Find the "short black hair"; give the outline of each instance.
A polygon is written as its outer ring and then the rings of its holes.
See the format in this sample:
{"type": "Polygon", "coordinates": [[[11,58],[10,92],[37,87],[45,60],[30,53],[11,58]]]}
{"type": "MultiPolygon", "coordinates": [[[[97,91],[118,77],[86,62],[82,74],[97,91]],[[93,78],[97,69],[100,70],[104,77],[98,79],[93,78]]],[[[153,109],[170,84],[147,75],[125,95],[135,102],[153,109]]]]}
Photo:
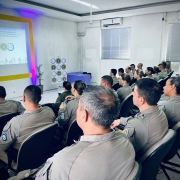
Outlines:
{"type": "Polygon", "coordinates": [[[112,87],[113,83],[113,81],[112,77],[108,75],[105,75],[100,78],[112,87]]]}
{"type": "Polygon", "coordinates": [[[30,85],[26,87],[24,91],[24,94],[28,101],[34,104],[38,104],[41,99],[41,90],[38,86],[32,85],[30,85]]]}
{"type": "Polygon", "coordinates": [[[120,72],[124,73],[124,69],[123,68],[119,68],[118,71],[119,72],[120,72]]]}
{"type": "Polygon", "coordinates": [[[0,98],[5,98],[6,96],[6,91],[4,87],[2,86],[0,86],[0,98]]]}
{"type": "Polygon", "coordinates": [[[63,87],[67,90],[69,90],[67,91],[71,90],[72,86],[71,88],[71,83],[68,81],[64,81],[63,83],[63,87]]]}
{"type": "Polygon", "coordinates": [[[125,82],[130,83],[131,79],[131,77],[127,74],[122,74],[121,76],[123,81],[127,81],[125,82]]]}
{"type": "Polygon", "coordinates": [[[79,93],[77,94],[82,95],[84,89],[86,88],[86,84],[82,81],[80,80],[78,80],[74,82],[74,89],[79,93]]]}
{"type": "Polygon", "coordinates": [[[115,77],[117,73],[117,70],[115,69],[111,69],[111,71],[114,75],[115,77]]]}
{"type": "Polygon", "coordinates": [[[135,64],[131,64],[130,66],[133,66],[135,69],[135,64]]]}
{"type": "Polygon", "coordinates": [[[152,72],[150,73],[153,74],[154,74],[154,69],[151,67],[147,67],[147,70],[152,72]]]}
{"type": "Polygon", "coordinates": [[[139,96],[143,97],[146,101],[148,105],[152,106],[157,105],[157,103],[159,100],[161,96],[162,91],[160,86],[158,82],[156,80],[148,78],[143,78],[141,79],[137,81],[136,81],[135,85],[137,86],[137,91],[139,95],[139,96]]]}
{"type": "Polygon", "coordinates": [[[180,95],[180,77],[171,77],[170,80],[171,85],[173,85],[174,84],[176,88],[176,91],[177,95],[180,95]]]}

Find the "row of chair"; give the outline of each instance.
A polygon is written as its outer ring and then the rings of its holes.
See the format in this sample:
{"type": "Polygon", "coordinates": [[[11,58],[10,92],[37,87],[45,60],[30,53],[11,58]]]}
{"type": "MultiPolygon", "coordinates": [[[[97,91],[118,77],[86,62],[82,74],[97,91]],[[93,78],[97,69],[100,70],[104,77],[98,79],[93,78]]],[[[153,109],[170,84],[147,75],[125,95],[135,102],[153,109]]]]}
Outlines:
{"type": "MultiPolygon", "coordinates": [[[[27,169],[33,169],[38,167],[46,161],[50,157],[53,155],[52,152],[53,140],[55,132],[57,128],[57,124],[56,123],[40,128],[27,138],[25,139],[20,148],[18,153],[16,166],[12,166],[12,160],[10,157],[8,160],[8,164],[4,164],[5,167],[14,171],[17,172],[27,169]]],[[[134,180],[142,179],[150,180],[155,178],[157,174],[159,166],[161,166],[168,180],[170,179],[165,170],[166,167],[161,164],[161,162],[167,163],[169,159],[171,159],[177,152],[180,145],[180,140],[179,142],[180,134],[180,121],[174,128],[174,130],[169,130],[163,139],[152,146],[141,158],[137,160],[140,165],[135,165],[136,167],[134,171],[137,173],[134,177],[134,180]],[[141,166],[142,166],[141,178],[140,176],[141,166]]],[[[66,146],[69,146],[75,142],[73,141],[78,141],[79,137],[84,134],[77,124],[76,119],[70,126],[68,130],[68,135],[66,141],[66,146]]]]}

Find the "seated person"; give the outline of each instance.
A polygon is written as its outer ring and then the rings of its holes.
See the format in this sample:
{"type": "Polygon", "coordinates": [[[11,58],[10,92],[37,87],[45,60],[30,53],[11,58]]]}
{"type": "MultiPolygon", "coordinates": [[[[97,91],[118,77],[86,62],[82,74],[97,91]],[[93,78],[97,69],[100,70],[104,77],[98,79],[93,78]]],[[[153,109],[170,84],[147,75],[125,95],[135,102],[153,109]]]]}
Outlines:
{"type": "Polygon", "coordinates": [[[168,120],[169,128],[173,128],[180,120],[180,114],[179,116],[180,110],[180,77],[172,77],[166,81],[166,85],[164,87],[164,95],[169,97],[169,99],[163,101],[159,101],[158,104],[159,107],[164,111],[166,115],[168,120]]]}
{"type": "Polygon", "coordinates": [[[143,64],[142,63],[138,63],[137,67],[139,71],[143,71],[142,66],[143,68],[143,64]]]}
{"type": "Polygon", "coordinates": [[[167,73],[165,69],[165,65],[164,64],[160,64],[158,65],[160,72],[158,75],[159,75],[159,79],[165,79],[163,78],[167,77],[167,73]]]}
{"type": "Polygon", "coordinates": [[[124,75],[124,69],[123,68],[119,68],[118,70],[118,74],[120,77],[123,73],[124,75]]]}
{"type": "Polygon", "coordinates": [[[159,81],[160,79],[158,74],[160,71],[158,67],[156,66],[153,67],[154,71],[154,74],[152,75],[154,79],[154,80],[159,81]]]}
{"type": "Polygon", "coordinates": [[[134,74],[134,79],[138,80],[142,78],[144,74],[143,73],[142,71],[138,70],[136,70],[134,74]]]}
{"type": "Polygon", "coordinates": [[[119,102],[118,98],[112,91],[107,88],[98,86],[90,86],[84,90],[83,94],[80,98],[77,111],[77,122],[79,126],[83,131],[84,135],[80,137],[80,140],[73,145],[65,148],[54,155],[53,157],[49,158],[44,166],[36,175],[36,180],[40,179],[55,180],[62,180],[66,179],[77,180],[90,180],[94,179],[99,180],[123,180],[127,179],[133,168],[135,160],[135,153],[132,145],[129,141],[124,134],[119,132],[110,130],[110,126],[114,119],[118,117],[119,102]]]}
{"type": "Polygon", "coordinates": [[[100,87],[101,86],[103,86],[109,89],[112,89],[113,80],[111,76],[107,75],[105,75],[101,77],[100,87]]]}
{"type": "Polygon", "coordinates": [[[34,85],[30,85],[25,88],[23,96],[23,100],[26,110],[24,113],[11,119],[5,126],[2,132],[0,140],[0,159],[6,162],[7,164],[7,157],[4,151],[10,147],[10,145],[18,151],[20,147],[22,142],[37,129],[50,124],[54,122],[54,120],[55,116],[52,110],[48,107],[38,107],[38,104],[41,99],[41,89],[38,87],[34,85]]]}
{"type": "Polygon", "coordinates": [[[112,86],[118,83],[118,78],[116,77],[117,71],[116,69],[111,69],[110,74],[111,78],[112,76],[113,82],[112,86]]]}
{"type": "Polygon", "coordinates": [[[83,94],[83,90],[86,88],[86,84],[82,81],[81,80],[77,80],[72,84],[72,88],[71,91],[74,96],[67,104],[66,106],[64,103],[61,103],[59,112],[59,116],[55,119],[57,120],[60,126],[64,126],[67,125],[66,127],[68,128],[71,123],[76,119],[76,111],[78,107],[78,103],[81,95],[83,94]]]}
{"type": "Polygon", "coordinates": [[[164,112],[157,107],[157,102],[159,101],[161,94],[161,88],[157,81],[147,78],[142,78],[136,82],[135,88],[133,94],[133,103],[139,108],[140,112],[134,117],[120,118],[119,120],[115,120],[111,126],[111,128],[113,128],[120,125],[120,124],[125,126],[123,131],[127,136],[132,143],[136,152],[136,159],[137,159],[149,149],[153,144],[157,142],[164,137],[168,130],[168,124],[166,116],[164,112]]]}
{"type": "Polygon", "coordinates": [[[172,72],[171,67],[171,62],[170,61],[166,61],[166,69],[165,69],[168,75],[170,72],[172,72]]]}
{"type": "Polygon", "coordinates": [[[20,102],[12,100],[5,100],[6,95],[6,91],[4,87],[2,86],[0,86],[0,116],[11,113],[15,113],[18,112],[20,113],[25,111],[24,107],[22,106],[20,102]]]}
{"type": "Polygon", "coordinates": [[[134,76],[135,70],[136,72],[135,65],[136,64],[132,64],[130,65],[133,76],[134,76]]]}
{"type": "Polygon", "coordinates": [[[126,74],[123,74],[119,79],[119,83],[122,87],[117,90],[118,97],[121,103],[122,103],[125,98],[130,94],[132,93],[131,85],[130,87],[129,84],[131,80],[130,76],[126,74]]]}
{"type": "Polygon", "coordinates": [[[67,81],[65,81],[64,80],[63,85],[64,92],[60,94],[60,95],[57,99],[55,103],[55,104],[59,109],[60,104],[65,101],[65,98],[70,95],[72,95],[71,90],[71,83],[67,81]]]}
{"type": "Polygon", "coordinates": [[[133,76],[133,73],[131,71],[131,67],[127,66],[129,67],[126,67],[125,71],[127,75],[129,75],[132,81],[133,76]]]}
{"type": "Polygon", "coordinates": [[[145,70],[146,78],[154,79],[155,78],[151,75],[155,72],[154,71],[152,67],[147,67],[146,72],[145,70]]]}

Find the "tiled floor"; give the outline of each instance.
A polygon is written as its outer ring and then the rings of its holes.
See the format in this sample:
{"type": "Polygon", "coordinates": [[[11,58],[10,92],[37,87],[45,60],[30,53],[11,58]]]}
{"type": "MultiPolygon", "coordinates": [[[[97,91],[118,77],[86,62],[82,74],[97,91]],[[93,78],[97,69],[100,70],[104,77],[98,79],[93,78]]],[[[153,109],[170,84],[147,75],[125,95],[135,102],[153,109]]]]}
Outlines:
{"type": "MultiPolygon", "coordinates": [[[[58,97],[58,89],[54,89],[56,90],[52,90],[43,92],[41,102],[40,100],[40,104],[50,103],[54,103],[55,102],[57,97],[58,97]]],[[[180,180],[180,174],[178,174],[174,172],[167,170],[168,175],[170,176],[171,180],[180,180]]],[[[163,172],[161,171],[163,170],[160,170],[157,176],[157,180],[165,180],[167,179],[163,172]]],[[[180,158],[179,160],[177,156],[175,156],[172,160],[172,162],[174,162],[180,165],[180,158]]],[[[22,97],[18,97],[16,98],[12,98],[13,100],[17,100],[21,102],[23,105],[22,101],[22,97]]],[[[59,92],[62,92],[62,90],[61,88],[59,92]]],[[[179,169],[180,171],[180,168],[179,169]]]]}

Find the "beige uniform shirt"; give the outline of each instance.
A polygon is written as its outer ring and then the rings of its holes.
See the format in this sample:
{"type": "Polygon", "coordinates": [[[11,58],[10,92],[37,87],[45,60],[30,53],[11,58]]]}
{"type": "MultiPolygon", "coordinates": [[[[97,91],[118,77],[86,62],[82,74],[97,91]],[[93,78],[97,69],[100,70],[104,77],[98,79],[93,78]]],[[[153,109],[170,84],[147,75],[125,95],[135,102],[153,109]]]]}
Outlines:
{"type": "Polygon", "coordinates": [[[173,97],[163,101],[159,101],[158,104],[159,107],[164,111],[166,115],[168,120],[169,128],[174,128],[172,127],[176,125],[174,124],[177,124],[180,120],[180,96],[176,96],[174,97],[173,97]]]}
{"type": "Polygon", "coordinates": [[[113,81],[113,85],[112,86],[118,83],[119,83],[118,79],[115,75],[113,78],[112,76],[113,81]]]}
{"type": "Polygon", "coordinates": [[[139,157],[150,147],[164,137],[168,129],[168,122],[165,113],[156,106],[156,107],[145,110],[139,113],[134,117],[122,118],[120,119],[121,125],[124,125],[125,127],[123,132],[126,134],[132,143],[135,149],[137,158],[139,157]]]}
{"type": "Polygon", "coordinates": [[[121,103],[122,103],[122,102],[128,95],[132,93],[132,89],[131,86],[127,85],[124,85],[124,86],[120,88],[117,90],[118,98],[119,98],[121,103]]]}
{"type": "Polygon", "coordinates": [[[59,124],[60,125],[62,126],[67,124],[69,126],[76,118],[76,111],[78,107],[78,104],[80,97],[79,95],[78,97],[76,97],[67,103],[66,107],[64,108],[66,109],[61,110],[60,108],[58,115],[59,115],[56,119],[56,120],[59,124]]]}
{"type": "Polygon", "coordinates": [[[37,129],[50,124],[54,122],[54,120],[55,116],[53,111],[48,107],[40,107],[40,108],[34,111],[26,111],[20,115],[13,118],[6,124],[2,132],[0,139],[0,157],[3,156],[5,150],[13,143],[13,147],[18,150],[21,144],[24,140],[26,138],[33,133],[37,129]]]}
{"type": "Polygon", "coordinates": [[[80,141],[73,145],[69,147],[65,148],[57,153],[51,158],[48,159],[45,165],[39,172],[37,176],[36,180],[125,180],[132,170],[134,165],[135,159],[135,153],[132,145],[126,137],[121,133],[115,131],[102,135],[81,136],[80,141]]]}
{"type": "Polygon", "coordinates": [[[165,79],[163,78],[167,77],[167,72],[166,71],[162,71],[157,75],[159,75],[159,79],[165,79]]]}
{"type": "Polygon", "coordinates": [[[24,111],[25,111],[25,109],[21,104],[20,102],[12,100],[5,100],[1,102],[0,103],[0,116],[11,113],[19,112],[20,113],[24,111]]]}
{"type": "Polygon", "coordinates": [[[132,72],[126,73],[126,74],[130,76],[131,80],[133,79],[133,73],[132,72]]]}

